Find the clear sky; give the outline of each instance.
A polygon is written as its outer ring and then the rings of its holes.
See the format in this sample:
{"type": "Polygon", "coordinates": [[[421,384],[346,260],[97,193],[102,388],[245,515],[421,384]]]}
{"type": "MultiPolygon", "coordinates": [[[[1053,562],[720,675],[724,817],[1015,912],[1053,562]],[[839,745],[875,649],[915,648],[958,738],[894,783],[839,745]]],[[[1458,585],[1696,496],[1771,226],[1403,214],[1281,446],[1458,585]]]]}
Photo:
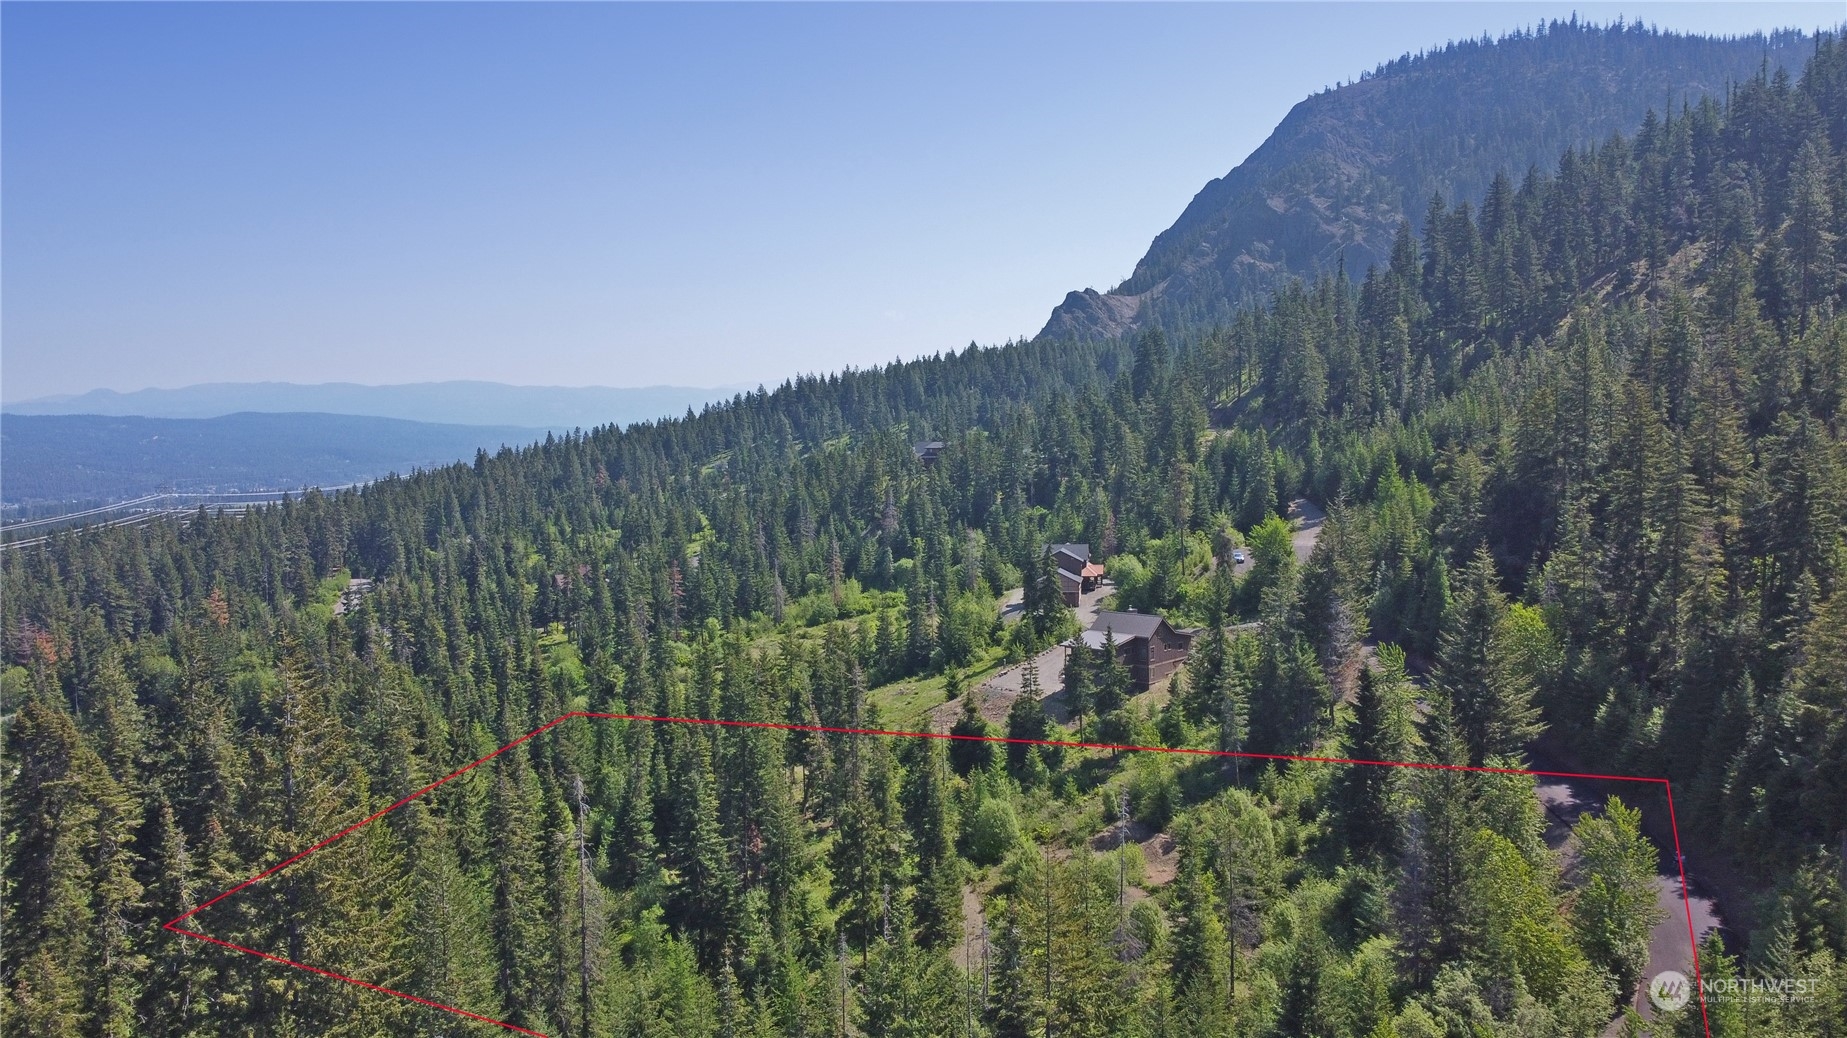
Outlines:
{"type": "Polygon", "coordinates": [[[1112,287],[1204,183],[1240,163],[1298,100],[1406,52],[1569,15],[1723,34],[1838,23],[1841,4],[830,4],[0,4],[0,8],[0,394],[9,401],[53,393],[252,380],[395,382],[474,378],[526,384],[735,385],[1034,334],[1068,289],[1112,287]]]}

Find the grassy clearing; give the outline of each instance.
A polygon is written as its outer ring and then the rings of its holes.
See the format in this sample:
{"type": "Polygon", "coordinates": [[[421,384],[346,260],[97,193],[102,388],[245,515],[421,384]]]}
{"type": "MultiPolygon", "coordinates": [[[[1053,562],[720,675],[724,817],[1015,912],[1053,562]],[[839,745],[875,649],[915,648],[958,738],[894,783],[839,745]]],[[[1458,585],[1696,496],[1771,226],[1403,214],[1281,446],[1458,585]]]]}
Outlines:
{"type": "MultiPolygon", "coordinates": [[[[872,689],[868,698],[876,706],[882,725],[908,730],[920,730],[926,726],[929,711],[945,701],[948,674],[944,673],[924,677],[908,678],[872,689]]],[[[962,672],[963,689],[971,689],[992,677],[1005,665],[1006,653],[1002,646],[993,646],[981,652],[971,666],[962,672]]]]}

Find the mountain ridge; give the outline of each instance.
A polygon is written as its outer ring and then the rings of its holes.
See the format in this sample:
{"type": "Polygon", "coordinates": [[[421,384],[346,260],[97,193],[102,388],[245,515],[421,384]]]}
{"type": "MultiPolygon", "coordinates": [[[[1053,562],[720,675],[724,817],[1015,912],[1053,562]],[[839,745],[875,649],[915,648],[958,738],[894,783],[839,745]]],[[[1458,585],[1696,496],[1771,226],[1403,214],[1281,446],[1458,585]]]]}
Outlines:
{"type": "Polygon", "coordinates": [[[1400,223],[1421,221],[1421,205],[1435,195],[1478,204],[1497,172],[1551,171],[1563,149],[1593,146],[1616,134],[1632,134],[1652,109],[1675,110],[1721,92],[1767,65],[1780,71],[1800,64],[1813,37],[1796,31],[1723,38],[1663,33],[1639,25],[1598,27],[1573,19],[1493,39],[1471,39],[1383,64],[1358,80],[1299,101],[1251,156],[1198,191],[1171,226],[1157,235],[1128,278],[1107,292],[1073,291],[1053,309],[1040,338],[1113,338],[1153,324],[1174,325],[1221,319],[1240,305],[1260,300],[1285,281],[1344,268],[1356,277],[1387,260],[1400,223]],[[1525,84],[1517,94],[1500,84],[1525,84]]]}
{"type": "Polygon", "coordinates": [[[218,418],[240,413],[317,413],[386,418],[438,424],[503,426],[558,431],[659,419],[732,396],[731,388],[670,386],[624,387],[590,386],[529,386],[474,380],[439,381],[375,385],[349,382],[299,383],[277,381],[204,383],[172,388],[151,388],[125,392],[99,388],[83,393],[34,398],[0,405],[0,412],[22,415],[83,414],[183,419],[218,418]]]}

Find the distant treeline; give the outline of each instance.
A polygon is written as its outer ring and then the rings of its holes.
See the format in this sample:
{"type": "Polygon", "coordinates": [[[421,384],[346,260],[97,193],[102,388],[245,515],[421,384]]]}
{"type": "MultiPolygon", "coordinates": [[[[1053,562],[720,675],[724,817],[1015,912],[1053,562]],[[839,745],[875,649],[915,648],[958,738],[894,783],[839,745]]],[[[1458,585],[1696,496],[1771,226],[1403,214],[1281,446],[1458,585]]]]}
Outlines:
{"type": "Polygon", "coordinates": [[[471,457],[477,449],[527,445],[545,438],[544,430],[435,424],[351,415],[246,413],[206,419],[0,414],[0,500],[43,513],[61,503],[108,503],[166,491],[216,493],[343,485],[391,474],[444,465],[471,457]]]}

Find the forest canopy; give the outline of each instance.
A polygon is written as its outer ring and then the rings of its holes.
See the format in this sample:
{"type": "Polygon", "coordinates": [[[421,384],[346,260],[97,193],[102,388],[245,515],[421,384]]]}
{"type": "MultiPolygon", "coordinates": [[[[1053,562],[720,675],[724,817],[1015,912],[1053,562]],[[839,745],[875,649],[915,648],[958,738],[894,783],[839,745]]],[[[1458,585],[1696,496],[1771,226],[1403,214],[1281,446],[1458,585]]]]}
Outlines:
{"type": "MultiPolygon", "coordinates": [[[[929,691],[958,731],[1032,737],[1062,730],[1112,742],[1519,767],[1539,737],[1610,770],[1670,778],[1683,832],[1743,867],[1728,942],[1704,946],[1708,976],[1820,977],[1826,998],[1717,1008],[1712,1034],[1835,1035],[1846,1027],[1847,671],[1847,458],[1840,411],[1847,375],[1847,46],[1824,34],[1800,77],[1768,73],[1536,170],[1497,177],[1479,206],[1436,198],[1375,269],[1290,284],[1226,321],[1093,344],[1040,340],[795,380],[678,419],[564,437],[233,517],[72,532],[0,557],[0,703],[6,726],[0,1027],[18,1036],[453,1034],[449,1015],[162,932],[160,923],[563,713],[577,710],[873,729],[929,691]],[[1090,543],[1130,604],[1201,630],[1185,670],[1148,694],[1125,695],[1104,657],[1084,710],[1057,717],[1028,693],[997,723],[967,677],[1063,640],[1073,625],[1045,590],[1044,544],[1090,543]],[[1298,497],[1328,508],[1313,554],[1298,560],[1283,516],[1298,497]],[[1000,602],[1016,588],[1046,606],[1008,623],[1000,602]]],[[[1603,1034],[1647,966],[1655,860],[1638,800],[1584,816],[1555,853],[1529,778],[1014,748],[770,729],[601,722],[557,728],[196,918],[204,932],[555,1035],[939,1035],[1538,1036],[1603,1034]]],[[[1658,1019],[1655,1033],[1704,1034],[1698,1012],[1658,1019]]]]}

